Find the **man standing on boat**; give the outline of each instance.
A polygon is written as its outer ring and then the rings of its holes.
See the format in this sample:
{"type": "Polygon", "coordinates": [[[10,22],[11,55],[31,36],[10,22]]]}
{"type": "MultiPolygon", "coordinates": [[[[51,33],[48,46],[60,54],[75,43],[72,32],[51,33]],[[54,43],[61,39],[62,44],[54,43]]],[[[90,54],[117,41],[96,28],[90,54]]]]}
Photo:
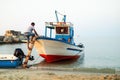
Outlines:
{"type": "Polygon", "coordinates": [[[35,27],[35,23],[33,22],[32,21],[31,25],[30,25],[25,33],[25,37],[26,36],[28,41],[27,44],[28,49],[30,49],[29,46],[30,41],[34,40],[33,39],[33,37],[37,36],[38,38],[38,35],[36,31],[34,25],[35,27]]]}

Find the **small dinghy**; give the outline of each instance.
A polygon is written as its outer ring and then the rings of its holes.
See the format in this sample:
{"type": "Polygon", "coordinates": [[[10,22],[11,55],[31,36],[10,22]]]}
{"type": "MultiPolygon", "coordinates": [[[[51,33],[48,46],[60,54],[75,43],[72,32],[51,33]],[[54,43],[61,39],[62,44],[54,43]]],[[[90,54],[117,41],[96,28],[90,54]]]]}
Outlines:
{"type": "Polygon", "coordinates": [[[0,54],[0,68],[14,68],[19,66],[22,65],[23,59],[25,56],[23,52],[20,48],[16,48],[14,54],[0,54]]]}

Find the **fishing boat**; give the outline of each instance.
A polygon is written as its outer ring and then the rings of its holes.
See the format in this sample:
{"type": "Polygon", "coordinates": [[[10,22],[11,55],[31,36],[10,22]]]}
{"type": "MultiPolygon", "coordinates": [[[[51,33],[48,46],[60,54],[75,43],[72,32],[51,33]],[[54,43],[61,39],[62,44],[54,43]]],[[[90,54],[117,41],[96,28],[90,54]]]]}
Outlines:
{"type": "Polygon", "coordinates": [[[14,68],[19,66],[22,65],[23,59],[25,56],[23,52],[20,48],[16,48],[14,54],[0,54],[0,68],[14,68]]]}
{"type": "Polygon", "coordinates": [[[56,11],[55,11],[57,22],[45,22],[45,35],[43,36],[38,37],[34,44],[34,45],[38,52],[40,56],[43,56],[41,57],[45,58],[46,62],[51,62],[63,60],[70,59],[75,59],[81,57],[81,58],[84,57],[84,47],[82,43],[81,43],[78,45],[75,44],[74,39],[74,31],[73,24],[70,22],[66,22],[66,15],[62,15],[64,16],[63,21],[60,22],[58,19],[58,14],[57,16],[58,12],[56,11]]]}

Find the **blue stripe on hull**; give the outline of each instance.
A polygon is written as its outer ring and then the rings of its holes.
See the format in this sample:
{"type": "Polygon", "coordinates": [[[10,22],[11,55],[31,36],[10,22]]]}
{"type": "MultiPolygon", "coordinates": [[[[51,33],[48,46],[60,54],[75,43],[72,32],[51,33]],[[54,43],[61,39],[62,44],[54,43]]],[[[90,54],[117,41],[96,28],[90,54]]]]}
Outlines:
{"type": "Polygon", "coordinates": [[[71,48],[67,48],[67,50],[78,51],[80,51],[81,53],[82,50],[71,48]]]}
{"type": "Polygon", "coordinates": [[[70,43],[63,40],[59,40],[54,38],[44,37],[45,36],[41,36],[36,39],[39,39],[50,40],[57,41],[68,44],[76,46],[75,44],[70,44],[70,43]]]}

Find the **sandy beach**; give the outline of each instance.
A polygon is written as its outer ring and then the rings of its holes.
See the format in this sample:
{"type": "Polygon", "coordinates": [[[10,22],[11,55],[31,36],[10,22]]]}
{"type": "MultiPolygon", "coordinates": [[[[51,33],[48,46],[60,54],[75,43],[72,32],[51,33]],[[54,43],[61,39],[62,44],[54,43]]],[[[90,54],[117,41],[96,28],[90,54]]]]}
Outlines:
{"type": "Polygon", "coordinates": [[[30,67],[32,68],[24,69],[0,69],[0,80],[120,80],[120,74],[116,73],[100,72],[92,72],[88,71],[88,72],[84,70],[84,71],[77,70],[71,69],[58,69],[44,68],[30,67]]]}

